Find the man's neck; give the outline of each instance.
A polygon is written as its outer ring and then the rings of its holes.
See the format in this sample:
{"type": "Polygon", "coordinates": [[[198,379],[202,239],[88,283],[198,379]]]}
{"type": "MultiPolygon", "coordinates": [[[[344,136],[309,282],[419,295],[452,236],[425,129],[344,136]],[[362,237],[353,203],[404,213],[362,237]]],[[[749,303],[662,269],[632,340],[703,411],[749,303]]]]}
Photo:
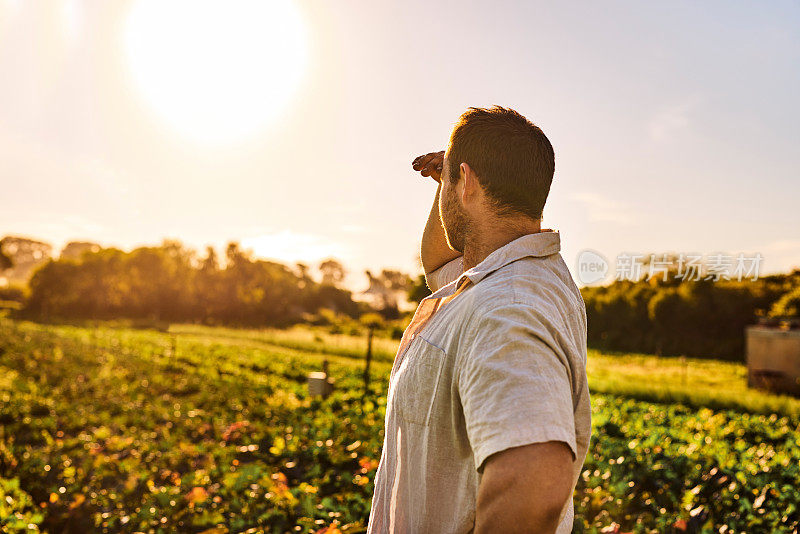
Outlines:
{"type": "Polygon", "coordinates": [[[541,221],[532,221],[529,219],[510,222],[506,220],[489,225],[483,225],[483,228],[492,228],[492,232],[469,232],[465,239],[463,258],[463,270],[465,271],[477,265],[495,250],[524,235],[541,232],[541,221]]]}

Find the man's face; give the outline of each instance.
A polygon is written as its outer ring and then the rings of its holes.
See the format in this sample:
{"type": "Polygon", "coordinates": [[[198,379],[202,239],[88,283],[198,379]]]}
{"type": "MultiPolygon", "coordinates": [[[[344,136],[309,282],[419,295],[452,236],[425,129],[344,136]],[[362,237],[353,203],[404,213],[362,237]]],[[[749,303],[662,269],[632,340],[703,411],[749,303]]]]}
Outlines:
{"type": "Polygon", "coordinates": [[[464,248],[465,238],[469,225],[469,220],[467,214],[462,205],[456,187],[457,183],[451,183],[449,174],[452,172],[458,174],[459,167],[451,168],[448,161],[448,155],[446,152],[441,177],[442,188],[440,192],[439,211],[448,244],[453,249],[463,254],[464,248]]]}

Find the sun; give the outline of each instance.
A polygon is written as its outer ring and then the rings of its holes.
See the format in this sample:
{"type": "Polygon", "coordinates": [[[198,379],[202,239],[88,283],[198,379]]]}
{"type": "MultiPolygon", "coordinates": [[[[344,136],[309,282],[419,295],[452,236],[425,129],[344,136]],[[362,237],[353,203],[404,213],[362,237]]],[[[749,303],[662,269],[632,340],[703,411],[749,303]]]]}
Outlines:
{"type": "Polygon", "coordinates": [[[131,8],[126,21],[124,42],[131,78],[146,102],[176,131],[202,143],[217,144],[233,143],[252,136],[261,130],[285,108],[296,91],[305,69],[307,51],[303,20],[291,0],[138,0],[131,8]]]}

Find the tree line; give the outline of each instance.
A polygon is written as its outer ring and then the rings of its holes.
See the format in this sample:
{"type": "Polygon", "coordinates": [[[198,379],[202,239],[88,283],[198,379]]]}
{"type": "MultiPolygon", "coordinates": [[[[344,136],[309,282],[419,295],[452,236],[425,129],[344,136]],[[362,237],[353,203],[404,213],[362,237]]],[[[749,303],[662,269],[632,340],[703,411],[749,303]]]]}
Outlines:
{"type": "Polygon", "coordinates": [[[673,277],[644,279],[637,282],[626,280],[617,281],[607,286],[582,288],[581,292],[586,303],[589,344],[596,348],[664,355],[681,355],[724,359],[744,362],[745,327],[760,321],[786,319],[800,315],[800,269],[790,273],[767,276],[753,281],[708,280],[690,281],[677,280],[673,277]]]}
{"type": "MultiPolygon", "coordinates": [[[[58,257],[35,265],[47,251],[47,243],[6,238],[0,241],[0,271],[36,265],[25,291],[16,286],[0,288],[0,302],[17,301],[19,316],[43,320],[110,319],[128,318],[157,321],[254,326],[284,326],[300,322],[327,324],[339,316],[343,321],[376,311],[399,326],[405,317],[398,307],[399,297],[415,303],[430,294],[423,275],[412,277],[397,271],[366,272],[370,287],[357,300],[351,291],[341,287],[346,273],[342,264],[332,258],[319,263],[320,282],[310,276],[310,267],[299,262],[293,267],[271,261],[256,259],[236,243],[229,243],[221,258],[211,246],[203,257],[176,241],[166,240],[161,246],[141,247],[129,252],[88,243],[74,243],[58,257]]],[[[581,288],[587,311],[589,345],[600,349],[666,355],[682,355],[744,361],[744,328],[761,320],[800,317],[800,269],[790,273],[767,276],[754,281],[682,281],[673,276],[635,281],[624,280],[600,287],[581,288]]]]}
{"type": "Polygon", "coordinates": [[[299,263],[292,267],[276,262],[254,258],[236,243],[229,243],[222,258],[209,246],[204,257],[177,241],[165,240],[161,246],[140,247],[128,252],[115,248],[96,248],[74,256],[51,259],[36,269],[28,283],[28,292],[19,316],[44,320],[103,319],[141,319],[170,322],[189,322],[249,326],[284,326],[303,321],[323,309],[354,318],[369,312],[378,312],[388,319],[400,316],[393,293],[406,291],[413,283],[410,277],[396,271],[386,270],[375,276],[369,273],[372,301],[356,300],[350,290],[340,287],[346,270],[335,258],[320,263],[321,281],[317,282],[309,274],[309,266],[299,263]],[[374,289],[380,286],[387,290],[383,292],[374,289]]]}

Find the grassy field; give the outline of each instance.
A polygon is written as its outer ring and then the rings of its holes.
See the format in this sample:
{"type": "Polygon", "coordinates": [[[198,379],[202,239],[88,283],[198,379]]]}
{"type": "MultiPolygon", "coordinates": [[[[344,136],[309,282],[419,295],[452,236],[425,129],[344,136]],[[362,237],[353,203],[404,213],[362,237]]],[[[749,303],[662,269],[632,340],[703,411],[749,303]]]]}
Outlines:
{"type": "MultiPolygon", "coordinates": [[[[733,409],[749,413],[786,415],[800,422],[800,399],[784,395],[775,395],[747,387],[747,370],[745,365],[723,361],[691,358],[660,357],[640,354],[610,354],[590,349],[587,364],[591,392],[614,394],[644,400],[669,403],[676,402],[697,408],[733,409]]],[[[323,328],[299,326],[289,329],[262,329],[258,330],[214,328],[194,325],[171,325],[169,331],[183,337],[197,339],[202,338],[262,344],[266,346],[290,348],[315,353],[333,354],[363,360],[366,349],[366,337],[327,333],[323,328]]],[[[375,338],[373,344],[373,357],[379,361],[392,362],[400,341],[375,338]]]]}
{"type": "MultiPolygon", "coordinates": [[[[321,329],[241,330],[175,325],[166,332],[125,328],[45,325],[0,320],[0,531],[95,532],[364,532],[382,440],[387,375],[397,341],[376,339],[375,377],[365,398],[361,381],[365,339],[324,333],[321,329]],[[308,396],[306,374],[319,368],[326,357],[337,380],[335,393],[325,400],[308,396]]],[[[797,401],[745,390],[743,366],[717,362],[672,359],[590,353],[593,439],[575,495],[575,532],[793,532],[800,524],[800,432],[797,401]]]]}

